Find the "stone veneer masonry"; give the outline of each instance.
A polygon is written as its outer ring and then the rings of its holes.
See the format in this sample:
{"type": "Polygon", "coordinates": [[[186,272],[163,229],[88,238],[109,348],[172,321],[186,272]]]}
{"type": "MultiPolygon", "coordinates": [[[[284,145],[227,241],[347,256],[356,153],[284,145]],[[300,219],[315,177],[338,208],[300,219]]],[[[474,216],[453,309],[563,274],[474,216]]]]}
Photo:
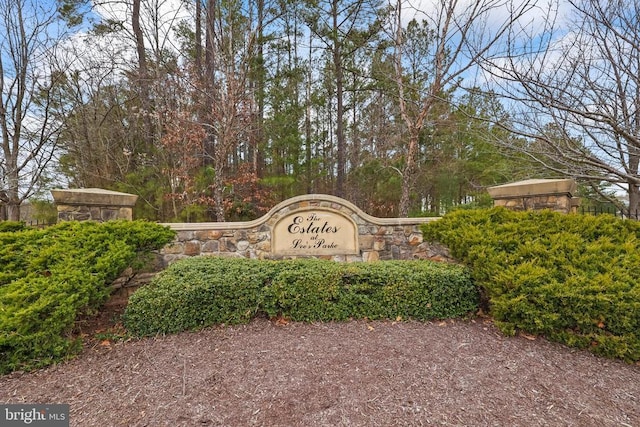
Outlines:
{"type": "Polygon", "coordinates": [[[201,255],[239,257],[257,259],[277,259],[311,257],[343,261],[362,261],[424,259],[451,261],[447,249],[439,245],[423,242],[420,226],[438,218],[378,218],[370,216],[348,201],[334,196],[318,194],[293,197],[281,203],[257,220],[245,222],[207,223],[175,223],[165,224],[177,232],[176,240],[160,251],[165,265],[182,258],[201,255]]]}
{"type": "Polygon", "coordinates": [[[94,220],[99,222],[118,219],[132,220],[133,216],[133,208],[139,196],[130,194],[96,188],[84,188],[82,189],[57,189],[51,190],[57,209],[59,221],[67,221],[72,220],[79,221],[94,220]]]}
{"type": "Polygon", "coordinates": [[[494,206],[502,206],[512,210],[540,210],[547,209],[563,213],[575,212],[580,204],[580,199],[572,196],[577,192],[577,183],[571,179],[532,179],[521,181],[488,188],[488,191],[494,202],[494,206]]]}

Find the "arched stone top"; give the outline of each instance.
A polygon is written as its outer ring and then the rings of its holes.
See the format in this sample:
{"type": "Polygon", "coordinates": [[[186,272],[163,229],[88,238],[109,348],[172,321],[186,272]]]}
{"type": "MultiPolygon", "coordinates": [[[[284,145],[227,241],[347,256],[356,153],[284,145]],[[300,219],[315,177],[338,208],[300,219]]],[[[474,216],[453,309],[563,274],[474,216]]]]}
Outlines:
{"type": "Polygon", "coordinates": [[[266,224],[272,226],[276,224],[281,217],[297,210],[311,210],[315,208],[330,209],[349,217],[358,225],[367,224],[378,226],[406,226],[426,223],[439,219],[434,217],[424,218],[380,218],[369,215],[352,203],[344,199],[335,196],[323,194],[311,194],[293,197],[278,204],[263,216],[255,220],[243,222],[218,222],[196,223],[170,223],[164,224],[177,231],[217,230],[238,229],[253,229],[266,224]]]}

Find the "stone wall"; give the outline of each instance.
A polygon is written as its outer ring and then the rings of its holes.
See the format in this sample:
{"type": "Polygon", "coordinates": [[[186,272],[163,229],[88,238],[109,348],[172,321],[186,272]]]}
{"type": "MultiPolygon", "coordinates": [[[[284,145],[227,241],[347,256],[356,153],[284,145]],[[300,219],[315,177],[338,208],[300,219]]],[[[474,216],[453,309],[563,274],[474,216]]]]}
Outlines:
{"type": "Polygon", "coordinates": [[[494,206],[502,206],[514,210],[541,210],[548,209],[553,211],[565,213],[576,212],[580,203],[580,199],[572,196],[576,193],[577,185],[575,181],[570,179],[533,179],[488,188],[488,192],[494,201],[494,206]]]}
{"type": "Polygon", "coordinates": [[[58,213],[58,221],[65,221],[74,220],[78,221],[93,220],[101,222],[118,219],[133,220],[133,208],[139,196],[130,194],[95,188],[83,189],[51,190],[58,213]]]}
{"type": "Polygon", "coordinates": [[[316,194],[296,197],[282,202],[261,218],[248,222],[222,223],[194,223],[166,224],[177,232],[177,239],[160,252],[165,265],[179,259],[191,256],[207,255],[264,259],[276,259],[310,257],[346,261],[360,261],[426,259],[450,261],[446,248],[423,242],[420,226],[438,218],[376,218],[365,213],[348,201],[333,196],[316,194]]]}

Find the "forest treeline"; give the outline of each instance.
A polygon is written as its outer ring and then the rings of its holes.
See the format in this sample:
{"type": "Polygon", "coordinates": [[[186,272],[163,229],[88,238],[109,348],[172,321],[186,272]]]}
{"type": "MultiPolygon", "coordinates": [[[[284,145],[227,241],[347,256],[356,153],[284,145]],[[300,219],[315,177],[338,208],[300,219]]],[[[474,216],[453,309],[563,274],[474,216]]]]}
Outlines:
{"type": "MultiPolygon", "coordinates": [[[[532,45],[537,42],[539,52],[551,52],[555,8],[544,9],[533,0],[433,1],[414,9],[407,3],[372,0],[111,0],[107,1],[59,0],[51,5],[31,0],[3,0],[4,28],[13,28],[2,40],[3,92],[2,113],[3,147],[0,198],[11,220],[24,200],[52,186],[97,187],[140,195],[135,217],[163,221],[245,220],[258,217],[280,201],[299,194],[326,193],[343,197],[376,216],[439,215],[459,205],[487,203],[486,187],[525,178],[570,176],[591,184],[600,191],[610,182],[637,185],[637,128],[614,129],[619,164],[592,165],[603,151],[590,145],[588,128],[566,119],[574,105],[564,109],[554,91],[563,87],[537,75],[549,92],[537,98],[527,71],[538,63],[532,45]],[[542,29],[535,36],[525,30],[534,20],[542,29]],[[528,56],[531,67],[516,59],[528,56]],[[557,152],[569,153],[570,162],[557,152]],[[579,151],[588,162],[573,155],[579,151]]],[[[593,14],[599,11],[597,0],[575,2],[593,14]]]]}

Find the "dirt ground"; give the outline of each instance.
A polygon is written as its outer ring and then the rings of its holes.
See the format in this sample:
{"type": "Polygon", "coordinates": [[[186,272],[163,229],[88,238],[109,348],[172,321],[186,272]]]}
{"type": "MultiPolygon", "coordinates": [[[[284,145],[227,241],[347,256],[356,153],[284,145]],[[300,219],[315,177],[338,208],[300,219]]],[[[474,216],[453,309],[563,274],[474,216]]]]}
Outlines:
{"type": "Polygon", "coordinates": [[[363,322],[300,324],[257,319],[248,325],[210,328],[201,331],[122,342],[108,340],[104,334],[87,340],[86,349],[74,360],[32,373],[14,373],[0,378],[0,403],[70,403],[71,426],[478,426],[640,426],[640,366],[609,360],[533,337],[505,337],[486,319],[438,322],[363,322]]]}

